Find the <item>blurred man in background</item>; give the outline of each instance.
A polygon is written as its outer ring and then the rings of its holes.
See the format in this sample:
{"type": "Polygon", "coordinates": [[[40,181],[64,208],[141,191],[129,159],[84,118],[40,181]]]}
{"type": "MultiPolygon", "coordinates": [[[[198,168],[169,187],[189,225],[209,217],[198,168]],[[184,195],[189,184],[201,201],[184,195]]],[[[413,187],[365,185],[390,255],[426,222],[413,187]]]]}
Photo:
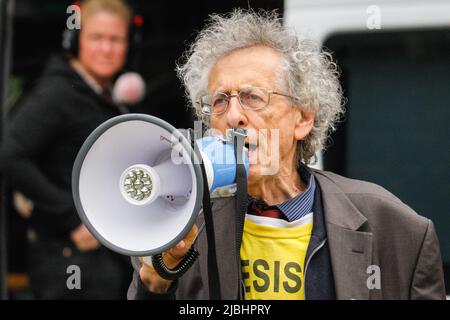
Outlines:
{"type": "Polygon", "coordinates": [[[39,299],[68,299],[72,298],[95,299],[118,299],[124,296],[124,285],[127,275],[122,258],[103,248],[78,218],[72,198],[71,177],[73,163],[82,144],[90,133],[101,123],[127,111],[114,103],[111,94],[113,81],[126,62],[128,47],[129,28],[132,14],[127,4],[120,0],[87,0],[82,3],[81,16],[81,30],[69,30],[63,43],[67,55],[52,57],[36,86],[20,107],[8,129],[0,153],[0,167],[5,177],[9,178],[12,186],[25,196],[32,204],[32,212],[28,214],[32,228],[29,233],[29,246],[28,267],[33,295],[39,299]],[[68,269],[72,264],[80,268],[79,279],[68,279],[76,269],[68,269]]]}

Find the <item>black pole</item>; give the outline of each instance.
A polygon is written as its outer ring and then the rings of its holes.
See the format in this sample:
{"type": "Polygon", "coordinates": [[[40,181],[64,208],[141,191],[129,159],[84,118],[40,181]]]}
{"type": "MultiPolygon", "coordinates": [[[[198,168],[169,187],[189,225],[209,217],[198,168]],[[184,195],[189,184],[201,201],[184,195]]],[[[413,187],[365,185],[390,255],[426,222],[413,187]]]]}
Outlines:
{"type": "MultiPolygon", "coordinates": [[[[7,90],[11,63],[12,39],[12,32],[14,4],[14,0],[0,0],[0,143],[2,143],[5,124],[7,97],[7,90]]],[[[7,252],[7,218],[6,214],[7,204],[7,199],[6,194],[7,188],[3,176],[1,180],[0,201],[0,299],[4,300],[8,298],[6,279],[8,265],[7,252]]]]}

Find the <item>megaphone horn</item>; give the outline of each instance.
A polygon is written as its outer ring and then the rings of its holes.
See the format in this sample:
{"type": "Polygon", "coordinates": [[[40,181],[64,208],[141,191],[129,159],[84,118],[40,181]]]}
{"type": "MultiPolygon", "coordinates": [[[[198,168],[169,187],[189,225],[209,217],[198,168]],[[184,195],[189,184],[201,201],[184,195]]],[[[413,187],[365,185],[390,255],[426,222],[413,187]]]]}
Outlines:
{"type": "Polygon", "coordinates": [[[73,196],[76,208],[83,222],[98,240],[107,247],[122,254],[136,256],[144,256],[160,253],[176,245],[191,228],[201,207],[203,190],[203,181],[199,162],[190,144],[182,134],[168,123],[155,117],[141,114],[129,114],[113,118],[105,122],[92,132],[81,148],[74,164],[72,179],[73,196]],[[194,157],[196,161],[187,160],[180,164],[174,164],[170,157],[173,138],[185,150],[179,156],[194,157]]]}
{"type": "MultiPolygon", "coordinates": [[[[180,131],[161,119],[143,114],[127,114],[110,119],[94,130],[84,143],[75,160],[72,175],[72,189],[75,206],[82,221],[97,239],[108,248],[121,254],[133,256],[156,256],[162,261],[161,253],[175,246],[191,229],[201,208],[205,187],[211,191],[232,184],[236,181],[237,158],[233,146],[226,138],[214,136],[201,138],[193,145],[180,131]],[[203,180],[201,161],[203,159],[206,181],[203,180]],[[194,146],[199,146],[198,156],[194,146]]],[[[195,259],[197,253],[194,252],[179,264],[184,272],[195,259]]],[[[168,269],[165,276],[175,278],[181,274],[168,269]]],[[[249,169],[248,159],[244,150],[242,155],[247,173],[249,169]]],[[[243,146],[242,136],[240,140],[243,146]]]]}

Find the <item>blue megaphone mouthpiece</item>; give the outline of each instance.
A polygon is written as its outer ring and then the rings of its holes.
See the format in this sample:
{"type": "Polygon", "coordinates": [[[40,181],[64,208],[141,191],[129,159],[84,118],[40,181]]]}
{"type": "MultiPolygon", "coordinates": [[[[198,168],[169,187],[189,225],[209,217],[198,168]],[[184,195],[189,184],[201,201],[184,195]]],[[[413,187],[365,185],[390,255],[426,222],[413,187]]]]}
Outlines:
{"type": "MultiPolygon", "coordinates": [[[[211,193],[216,189],[226,186],[233,185],[236,181],[236,159],[233,142],[229,135],[225,136],[207,136],[197,140],[196,142],[203,160],[208,181],[208,186],[211,193]]],[[[249,162],[248,151],[246,148],[242,148],[242,158],[248,177],[249,171],[249,162]]]]}

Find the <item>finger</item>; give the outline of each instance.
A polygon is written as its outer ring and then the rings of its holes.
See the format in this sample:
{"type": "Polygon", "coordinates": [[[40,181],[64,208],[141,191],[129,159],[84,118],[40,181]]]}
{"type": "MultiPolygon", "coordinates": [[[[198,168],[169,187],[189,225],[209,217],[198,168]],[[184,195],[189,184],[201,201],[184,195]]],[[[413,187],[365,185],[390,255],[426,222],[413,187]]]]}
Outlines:
{"type": "Polygon", "coordinates": [[[140,268],[139,273],[139,275],[141,280],[146,286],[150,284],[150,278],[149,271],[145,265],[144,265],[140,268]]]}
{"type": "Polygon", "coordinates": [[[186,245],[184,241],[182,241],[183,245],[182,246],[181,242],[176,246],[170,249],[163,254],[164,259],[165,263],[167,259],[167,265],[172,264],[176,265],[185,255],[188,251],[190,249],[186,245]]]}
{"type": "Polygon", "coordinates": [[[169,268],[173,268],[179,263],[189,250],[196,236],[198,231],[198,227],[194,224],[193,226],[184,239],[180,241],[177,245],[163,253],[163,258],[165,263],[169,268]]]}
{"type": "Polygon", "coordinates": [[[94,249],[100,247],[100,243],[95,239],[94,239],[90,241],[90,247],[94,249]]]}
{"type": "Polygon", "coordinates": [[[187,246],[186,245],[185,241],[181,240],[176,246],[176,249],[183,249],[187,246]]]}
{"type": "Polygon", "coordinates": [[[82,251],[87,251],[95,249],[99,247],[100,247],[100,243],[97,240],[89,238],[90,239],[84,239],[77,244],[77,247],[82,251]]]}
{"type": "Polygon", "coordinates": [[[195,239],[198,233],[198,228],[196,224],[195,223],[189,232],[185,237],[184,239],[187,245],[190,247],[195,239]]]}

